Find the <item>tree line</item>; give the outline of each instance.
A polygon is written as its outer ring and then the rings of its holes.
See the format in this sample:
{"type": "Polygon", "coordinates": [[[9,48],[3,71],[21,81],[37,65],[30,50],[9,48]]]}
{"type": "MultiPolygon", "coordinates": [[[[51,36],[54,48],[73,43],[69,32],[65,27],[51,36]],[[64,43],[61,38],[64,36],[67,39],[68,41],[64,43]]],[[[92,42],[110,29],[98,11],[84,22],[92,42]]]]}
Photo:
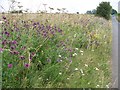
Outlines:
{"type": "Polygon", "coordinates": [[[114,10],[110,4],[110,2],[102,2],[99,4],[100,5],[96,7],[98,8],[91,10],[89,10],[85,13],[88,14],[93,14],[97,16],[103,17],[108,20],[112,17],[110,16],[113,15],[117,14],[117,11],[115,9],[114,10]]]}

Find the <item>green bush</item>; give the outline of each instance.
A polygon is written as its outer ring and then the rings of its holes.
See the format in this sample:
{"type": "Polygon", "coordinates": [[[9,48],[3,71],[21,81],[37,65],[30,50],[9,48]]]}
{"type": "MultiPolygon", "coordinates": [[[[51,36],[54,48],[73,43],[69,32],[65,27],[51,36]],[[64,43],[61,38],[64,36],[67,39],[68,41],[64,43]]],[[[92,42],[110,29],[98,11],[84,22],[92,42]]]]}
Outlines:
{"type": "Polygon", "coordinates": [[[110,19],[110,15],[112,10],[112,5],[111,7],[110,2],[101,2],[97,8],[96,15],[99,16],[103,17],[108,20],[110,19]]]}
{"type": "Polygon", "coordinates": [[[120,13],[118,13],[118,20],[120,23],[120,13]]]}

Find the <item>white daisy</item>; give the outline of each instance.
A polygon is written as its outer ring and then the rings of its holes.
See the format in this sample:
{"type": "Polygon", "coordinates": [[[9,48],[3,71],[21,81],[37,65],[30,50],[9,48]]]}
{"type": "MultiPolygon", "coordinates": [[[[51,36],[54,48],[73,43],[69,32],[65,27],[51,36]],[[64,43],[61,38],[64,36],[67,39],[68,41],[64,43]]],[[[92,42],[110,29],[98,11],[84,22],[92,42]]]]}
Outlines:
{"type": "Polygon", "coordinates": [[[75,68],[75,71],[79,70],[77,69],[79,68],[75,68]]]}
{"type": "Polygon", "coordinates": [[[63,74],[61,73],[60,71],[59,75],[63,74]]]}

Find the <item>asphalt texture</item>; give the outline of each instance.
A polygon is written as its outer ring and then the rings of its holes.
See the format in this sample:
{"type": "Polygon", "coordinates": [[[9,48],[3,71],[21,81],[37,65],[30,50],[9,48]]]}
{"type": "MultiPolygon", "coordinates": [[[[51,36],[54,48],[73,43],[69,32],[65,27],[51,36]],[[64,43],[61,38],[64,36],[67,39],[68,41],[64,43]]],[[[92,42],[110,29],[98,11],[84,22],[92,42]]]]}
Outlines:
{"type": "Polygon", "coordinates": [[[117,21],[115,16],[112,16],[112,88],[118,88],[118,25],[119,25],[118,21],[117,21]]]}

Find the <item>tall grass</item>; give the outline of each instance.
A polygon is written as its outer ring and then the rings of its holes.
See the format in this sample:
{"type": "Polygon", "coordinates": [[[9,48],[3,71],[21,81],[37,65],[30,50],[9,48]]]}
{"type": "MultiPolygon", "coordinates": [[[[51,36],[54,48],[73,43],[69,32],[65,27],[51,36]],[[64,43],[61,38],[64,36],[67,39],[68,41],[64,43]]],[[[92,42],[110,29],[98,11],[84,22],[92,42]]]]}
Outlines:
{"type": "Polygon", "coordinates": [[[1,25],[1,36],[2,46],[1,48],[3,73],[1,74],[3,75],[2,79],[4,88],[10,88],[10,87],[14,88],[18,87],[37,88],[54,88],[58,87],[63,88],[69,87],[70,88],[77,88],[90,87],[94,88],[98,87],[101,88],[110,87],[111,81],[111,73],[110,69],[111,65],[110,66],[111,56],[111,21],[106,21],[105,19],[92,16],[93,15],[85,15],[63,14],[27,14],[17,15],[8,14],[2,15],[1,19],[3,22],[1,25]]]}

